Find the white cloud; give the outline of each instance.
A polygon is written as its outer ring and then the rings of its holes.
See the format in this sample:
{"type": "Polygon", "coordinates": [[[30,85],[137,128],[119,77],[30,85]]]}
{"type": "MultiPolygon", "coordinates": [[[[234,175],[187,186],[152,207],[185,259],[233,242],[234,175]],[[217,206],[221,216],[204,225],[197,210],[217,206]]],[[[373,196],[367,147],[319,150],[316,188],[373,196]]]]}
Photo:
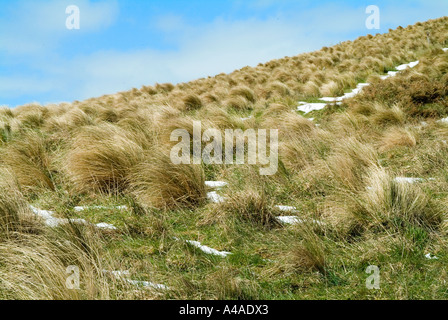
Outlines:
{"type": "Polygon", "coordinates": [[[87,0],[52,0],[44,2],[38,1],[22,0],[17,3],[11,9],[6,8],[6,14],[11,18],[0,21],[0,52],[3,51],[9,54],[34,54],[46,52],[58,46],[58,40],[70,31],[66,29],[66,20],[68,16],[66,13],[66,7],[72,4],[78,5],[80,12],[81,29],[76,32],[83,33],[87,33],[97,31],[110,26],[115,20],[118,14],[118,5],[117,0],[96,2],[92,3],[87,0]]]}

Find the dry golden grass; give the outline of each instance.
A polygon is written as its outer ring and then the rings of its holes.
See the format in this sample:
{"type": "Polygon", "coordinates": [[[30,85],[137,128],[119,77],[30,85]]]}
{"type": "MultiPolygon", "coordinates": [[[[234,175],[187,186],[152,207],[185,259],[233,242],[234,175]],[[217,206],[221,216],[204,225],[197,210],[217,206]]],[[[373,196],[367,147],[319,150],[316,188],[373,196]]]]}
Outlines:
{"type": "Polygon", "coordinates": [[[359,219],[366,219],[372,227],[381,228],[393,227],[396,228],[400,227],[400,223],[408,223],[412,225],[436,229],[439,227],[442,221],[442,213],[439,208],[422,190],[419,186],[414,184],[397,182],[383,169],[374,168],[368,173],[366,181],[367,190],[361,194],[359,198],[354,200],[357,202],[354,213],[359,219]]]}
{"type": "Polygon", "coordinates": [[[188,94],[183,100],[186,110],[193,110],[200,109],[203,105],[202,101],[200,97],[194,94],[188,94]]]}
{"type": "Polygon", "coordinates": [[[65,170],[67,175],[75,185],[80,192],[104,190],[102,191],[121,191],[125,190],[129,183],[129,175],[135,166],[141,162],[144,158],[144,151],[143,147],[134,141],[135,136],[131,133],[111,124],[103,124],[95,126],[86,127],[75,137],[70,150],[67,155],[65,162],[65,170]]]}
{"type": "Polygon", "coordinates": [[[25,231],[26,229],[31,227],[34,220],[26,200],[21,191],[15,176],[11,172],[4,168],[0,168],[0,239],[9,238],[16,232],[25,231]]]}
{"type": "Polygon", "coordinates": [[[169,156],[162,153],[154,152],[146,157],[145,161],[134,167],[129,179],[130,189],[133,195],[143,204],[149,207],[161,209],[173,209],[181,207],[185,207],[194,208],[204,203],[206,198],[204,173],[201,165],[173,165],[169,156]]]}
{"type": "Polygon", "coordinates": [[[218,213],[210,213],[214,215],[213,219],[224,219],[222,218],[239,219],[258,226],[271,228],[280,225],[276,219],[276,212],[272,200],[269,200],[265,192],[261,190],[251,189],[246,189],[241,191],[235,192],[228,196],[226,202],[219,204],[218,213]]]}
{"type": "Polygon", "coordinates": [[[21,187],[28,191],[36,188],[43,188],[54,189],[54,185],[53,181],[51,163],[49,152],[50,147],[48,141],[38,132],[29,130],[16,137],[11,142],[4,151],[2,157],[3,162],[15,175],[21,187]]]}
{"type": "Polygon", "coordinates": [[[402,128],[392,128],[386,131],[380,143],[379,152],[385,152],[391,150],[398,147],[407,147],[411,148],[416,146],[417,142],[417,139],[414,133],[409,130],[402,128]]]}
{"type": "Polygon", "coordinates": [[[99,241],[95,239],[96,235],[85,232],[75,234],[70,230],[52,236],[16,234],[17,239],[0,243],[0,297],[4,299],[25,300],[99,300],[144,298],[144,294],[135,292],[131,286],[123,280],[112,278],[105,271],[112,271],[115,266],[109,262],[107,255],[99,250],[100,246],[99,241]],[[69,269],[70,265],[76,267],[79,272],[79,288],[71,287],[75,285],[68,276],[73,275],[73,269],[69,269]]]}

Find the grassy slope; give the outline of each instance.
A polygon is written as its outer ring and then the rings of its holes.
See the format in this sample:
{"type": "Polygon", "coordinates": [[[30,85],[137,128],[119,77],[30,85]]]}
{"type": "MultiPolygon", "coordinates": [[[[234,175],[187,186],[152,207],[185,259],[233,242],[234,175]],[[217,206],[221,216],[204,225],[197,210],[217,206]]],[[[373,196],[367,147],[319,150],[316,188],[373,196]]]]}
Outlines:
{"type": "Polygon", "coordinates": [[[11,222],[18,230],[3,230],[0,251],[6,252],[19,243],[21,250],[28,250],[41,241],[41,248],[48,248],[54,267],[46,267],[45,259],[35,259],[37,267],[32,269],[11,267],[24,259],[17,253],[4,256],[0,265],[0,296],[7,298],[182,298],[205,299],[447,299],[445,266],[448,261],[446,217],[448,178],[446,171],[448,156],[448,126],[434,121],[448,115],[448,55],[439,48],[448,47],[447,17],[372,37],[364,37],[315,52],[269,62],[254,68],[244,68],[233,73],[177,85],[161,84],[76,103],[44,107],[32,105],[1,111],[1,170],[13,182],[7,187],[20,194],[20,203],[0,193],[0,217],[17,217],[11,222]],[[280,171],[273,177],[260,177],[256,166],[172,166],[165,155],[170,149],[169,134],[175,128],[190,128],[194,119],[201,120],[205,128],[280,128],[280,171]],[[33,221],[31,227],[23,228],[30,219],[24,201],[43,209],[52,209],[60,216],[83,218],[95,223],[108,222],[118,227],[117,231],[103,232],[72,226],[49,231],[33,221]],[[326,95],[338,96],[365,80],[372,83],[363,93],[339,105],[305,115],[321,125],[316,126],[294,110],[299,100],[313,102],[326,95]],[[172,289],[166,292],[140,291],[102,275],[101,269],[130,270],[132,278],[166,284],[172,289]],[[284,227],[275,223],[273,217],[283,214],[274,208],[278,204],[298,207],[300,217],[324,220],[326,226],[306,225],[284,227]],[[225,180],[230,184],[220,192],[230,200],[225,205],[204,202],[204,180],[225,180]],[[64,288],[64,265],[80,264],[82,289],[77,295],[64,288]],[[366,290],[366,267],[377,264],[381,270],[381,290],[366,290]],[[197,240],[208,246],[234,253],[226,258],[212,257],[180,240],[197,240]],[[381,82],[377,76],[400,64],[419,59],[418,67],[381,82]],[[432,178],[416,185],[405,185],[394,182],[396,176],[432,178]],[[110,208],[74,212],[73,207],[79,205],[104,205],[110,208]],[[34,285],[10,286],[11,279],[30,279],[34,285]],[[79,245],[54,244],[61,238],[79,245]],[[425,259],[427,252],[436,255],[438,260],[425,259]],[[130,210],[113,209],[125,203],[130,210]],[[43,292],[41,287],[51,287],[57,290],[43,292]],[[431,44],[427,40],[427,31],[431,33],[431,44]],[[239,118],[253,116],[245,122],[239,118]]]}

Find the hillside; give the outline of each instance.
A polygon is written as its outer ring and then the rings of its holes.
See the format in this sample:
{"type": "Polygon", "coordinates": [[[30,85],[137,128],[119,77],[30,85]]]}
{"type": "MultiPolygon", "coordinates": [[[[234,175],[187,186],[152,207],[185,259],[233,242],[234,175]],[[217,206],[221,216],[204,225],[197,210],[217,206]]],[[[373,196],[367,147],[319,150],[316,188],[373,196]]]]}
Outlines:
{"type": "MultiPolygon", "coordinates": [[[[0,299],[442,299],[447,298],[445,266],[448,262],[448,119],[448,16],[373,36],[367,36],[313,52],[271,61],[257,66],[177,85],[157,84],[84,101],[44,106],[33,104],[0,111],[0,299]],[[267,163],[173,164],[171,152],[178,142],[171,139],[174,130],[183,129],[193,137],[196,132],[194,121],[200,121],[199,134],[207,135],[208,130],[255,129],[278,130],[278,168],[272,176],[259,174],[267,163]],[[366,288],[368,266],[378,266],[381,277],[380,290],[366,288]],[[80,273],[80,289],[75,291],[66,286],[67,266],[76,266],[80,273]]],[[[245,140],[246,154],[249,159],[250,142],[245,140]]]]}

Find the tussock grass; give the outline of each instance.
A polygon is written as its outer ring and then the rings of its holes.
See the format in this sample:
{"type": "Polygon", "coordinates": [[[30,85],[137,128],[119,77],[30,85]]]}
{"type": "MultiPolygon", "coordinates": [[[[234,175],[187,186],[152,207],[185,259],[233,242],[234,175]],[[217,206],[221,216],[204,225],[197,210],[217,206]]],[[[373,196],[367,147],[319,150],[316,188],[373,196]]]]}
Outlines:
{"type": "Polygon", "coordinates": [[[32,227],[33,219],[30,209],[17,181],[15,176],[11,172],[4,168],[0,168],[0,239],[8,238],[12,237],[15,232],[26,231],[27,229],[32,227]]]}
{"type": "Polygon", "coordinates": [[[83,192],[100,190],[109,192],[112,191],[121,191],[125,190],[129,183],[129,175],[132,169],[143,160],[144,150],[141,145],[132,140],[133,135],[125,131],[114,125],[108,124],[103,124],[98,126],[86,127],[73,139],[72,147],[67,155],[65,162],[65,169],[67,174],[73,182],[78,190],[83,192]]]}
{"type": "Polygon", "coordinates": [[[169,156],[162,153],[157,153],[147,156],[146,160],[141,163],[134,168],[130,177],[130,188],[137,199],[143,204],[149,207],[163,209],[170,209],[182,207],[194,208],[204,203],[206,198],[205,185],[205,178],[203,170],[200,165],[173,165],[169,156]]]}
{"type": "Polygon", "coordinates": [[[194,94],[189,94],[191,95],[188,95],[183,99],[186,110],[193,110],[200,109],[203,105],[201,98],[194,94]]]}
{"type": "Polygon", "coordinates": [[[371,231],[376,229],[389,228],[401,229],[405,225],[435,229],[439,227],[442,221],[442,214],[439,207],[424,193],[420,187],[414,184],[396,182],[384,169],[373,168],[368,174],[366,183],[368,190],[363,193],[360,198],[355,198],[357,205],[353,213],[358,218],[369,222],[371,231]]]}
{"type": "Polygon", "coordinates": [[[243,190],[236,192],[229,196],[227,201],[219,206],[219,215],[232,219],[238,219],[258,226],[271,228],[279,225],[275,215],[276,211],[272,202],[273,201],[268,200],[268,196],[265,192],[257,190],[252,190],[243,190]]]}
{"type": "Polygon", "coordinates": [[[33,189],[42,188],[54,189],[53,173],[50,155],[50,148],[49,143],[42,134],[34,131],[28,130],[12,139],[4,151],[2,157],[3,162],[15,175],[19,183],[24,190],[32,191],[33,189]]]}
{"type": "Polygon", "coordinates": [[[68,232],[64,235],[59,234],[58,240],[52,236],[32,236],[20,235],[20,241],[8,241],[0,244],[1,259],[0,276],[0,296],[4,299],[27,300],[93,300],[130,299],[139,297],[125,281],[110,278],[103,270],[111,270],[112,265],[107,262],[106,256],[97,249],[99,245],[93,243],[93,236],[83,235],[81,241],[68,232]],[[73,265],[79,273],[79,289],[69,287],[75,284],[67,277],[73,274],[73,269],[67,269],[73,265]]]}
{"type": "Polygon", "coordinates": [[[411,147],[409,148],[415,147],[417,143],[417,139],[414,133],[408,130],[401,128],[391,128],[385,133],[383,138],[381,141],[381,145],[378,151],[383,152],[399,147],[411,147]]]}

